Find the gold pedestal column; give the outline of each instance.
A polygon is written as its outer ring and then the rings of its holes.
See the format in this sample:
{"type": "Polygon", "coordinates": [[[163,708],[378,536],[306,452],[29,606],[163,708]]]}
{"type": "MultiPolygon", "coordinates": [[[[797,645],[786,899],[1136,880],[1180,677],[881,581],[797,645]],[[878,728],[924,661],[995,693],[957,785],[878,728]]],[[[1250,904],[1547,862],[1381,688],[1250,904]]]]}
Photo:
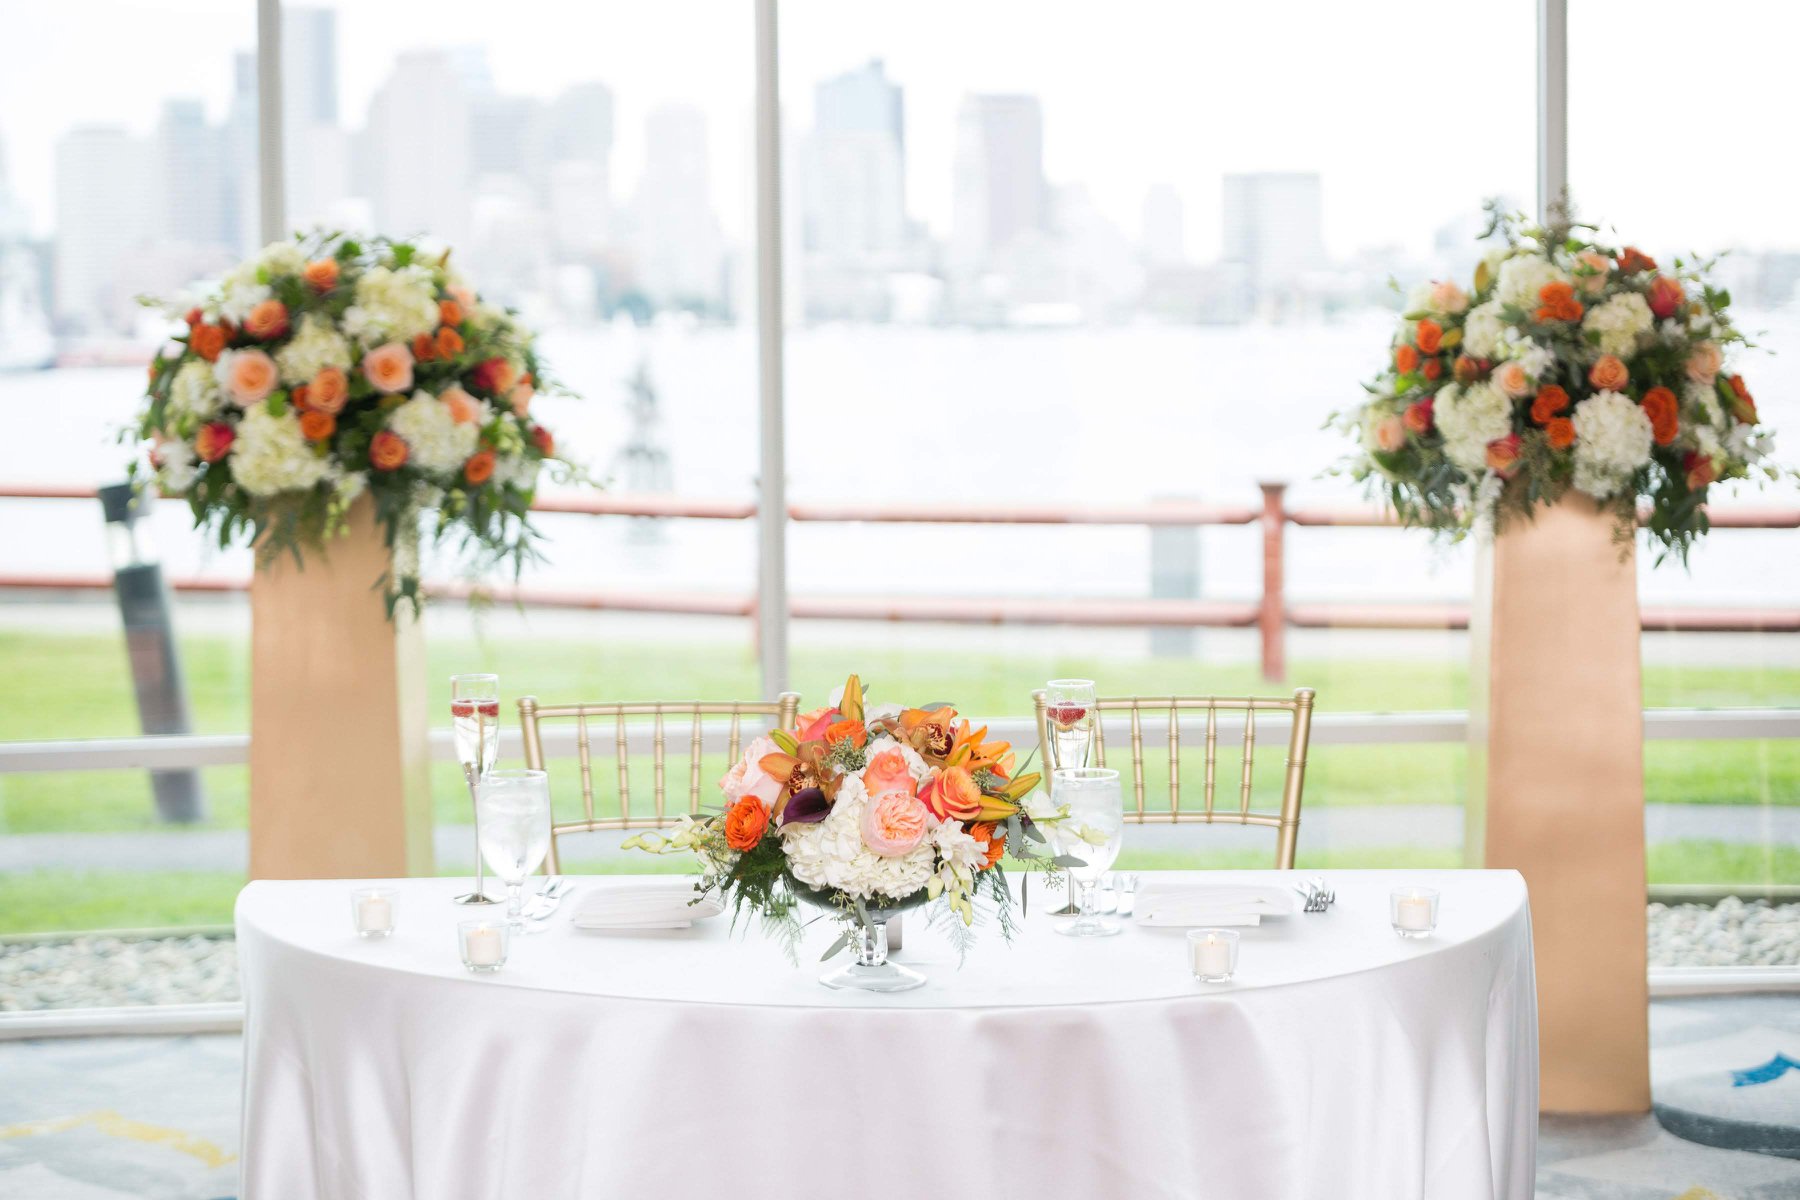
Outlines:
{"type": "Polygon", "coordinates": [[[1587,497],[1572,493],[1555,507],[1538,509],[1534,521],[1513,520],[1481,554],[1472,624],[1470,796],[1467,843],[1470,864],[1520,870],[1530,890],[1540,1020],[1541,1108],[1549,1112],[1638,1113],[1649,1109],[1645,850],[1640,625],[1634,556],[1616,541],[1614,521],[1587,497]]]}
{"type": "Polygon", "coordinates": [[[378,579],[389,566],[389,555],[366,497],[353,507],[347,534],[306,552],[303,567],[287,554],[257,571],[252,582],[250,873],[253,878],[394,877],[432,872],[425,665],[422,631],[405,611],[388,620],[378,579]]]}

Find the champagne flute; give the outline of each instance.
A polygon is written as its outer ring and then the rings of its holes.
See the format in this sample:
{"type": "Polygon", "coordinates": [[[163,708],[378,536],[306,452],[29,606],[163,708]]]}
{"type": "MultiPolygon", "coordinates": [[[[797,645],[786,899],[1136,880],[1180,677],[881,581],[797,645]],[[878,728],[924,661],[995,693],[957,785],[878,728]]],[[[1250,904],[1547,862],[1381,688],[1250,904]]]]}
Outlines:
{"type": "Polygon", "coordinates": [[[533,932],[521,916],[524,880],[544,862],[551,836],[551,806],[546,771],[532,769],[492,770],[476,783],[479,852],[484,862],[508,888],[507,918],[515,933],[533,932]]]}
{"type": "Polygon", "coordinates": [[[477,783],[491,771],[497,756],[499,725],[499,703],[498,676],[493,674],[460,674],[451,676],[451,707],[455,745],[469,791],[476,824],[476,880],[473,892],[454,897],[457,904],[490,904],[498,902],[485,894],[485,879],[481,851],[480,811],[477,796],[477,783]]]}
{"type": "MultiPolygon", "coordinates": [[[[1045,743],[1045,767],[1051,782],[1050,796],[1054,800],[1054,780],[1057,769],[1088,767],[1092,759],[1096,723],[1098,719],[1094,681],[1083,679],[1055,679],[1045,684],[1045,718],[1047,737],[1045,743]]],[[[1072,895],[1058,908],[1051,910],[1051,915],[1070,916],[1077,914],[1075,900],[1072,895]]]]}
{"type": "Polygon", "coordinates": [[[1072,936],[1109,936],[1119,933],[1119,924],[1096,913],[1095,887],[1115,862],[1122,848],[1124,816],[1119,772],[1108,768],[1079,767],[1059,769],[1053,773],[1053,795],[1058,805],[1067,807],[1070,816],[1055,829],[1058,854],[1078,858],[1083,865],[1067,868],[1079,891],[1079,920],[1058,928],[1058,932],[1072,936]]]}

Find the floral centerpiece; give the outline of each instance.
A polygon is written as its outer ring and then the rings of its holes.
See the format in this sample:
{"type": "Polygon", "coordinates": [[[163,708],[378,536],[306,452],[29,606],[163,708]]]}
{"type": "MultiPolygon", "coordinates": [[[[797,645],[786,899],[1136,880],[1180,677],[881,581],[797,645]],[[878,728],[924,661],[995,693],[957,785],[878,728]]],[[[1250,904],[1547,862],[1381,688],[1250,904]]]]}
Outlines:
{"type": "Polygon", "coordinates": [[[434,542],[455,536],[481,567],[505,560],[516,569],[530,557],[536,535],[527,517],[542,467],[558,460],[554,436],[531,413],[534,397],[548,386],[530,338],[509,313],[483,301],[442,253],[429,253],[410,243],[322,234],[272,245],[233,270],[185,313],[186,332],[150,363],[147,400],[131,432],[148,447],[148,464],[163,491],[187,497],[198,525],[213,530],[222,546],[247,533],[265,556],[317,546],[343,529],[350,503],[367,494],[393,555],[388,604],[420,602],[418,552],[423,512],[435,511],[434,542]]]}
{"type": "Polygon", "coordinates": [[[1336,421],[1362,440],[1348,472],[1384,495],[1404,521],[1460,537],[1479,521],[1497,529],[1507,518],[1559,500],[1573,487],[1613,512],[1623,540],[1629,540],[1645,501],[1649,535],[1681,559],[1709,525],[1703,506],[1713,484],[1777,472],[1764,464],[1772,442],[1744,378],[1727,367],[1728,354],[1749,344],[1728,318],[1729,293],[1705,280],[1712,263],[1674,263],[1666,270],[1636,248],[1610,246],[1587,236],[1593,227],[1566,222],[1534,227],[1489,205],[1493,220],[1484,236],[1501,239],[1478,265],[1470,292],[1451,280],[1421,285],[1408,298],[1384,371],[1366,387],[1370,399],[1336,421]]]}
{"type": "Polygon", "coordinates": [[[793,946],[801,928],[791,899],[798,897],[823,908],[846,926],[826,958],[855,943],[858,961],[826,982],[888,990],[923,982],[922,978],[886,962],[882,926],[893,913],[935,900],[960,948],[965,948],[976,918],[975,897],[992,900],[1003,935],[1012,934],[1011,890],[999,865],[1004,854],[1053,874],[1079,861],[1066,855],[1039,856],[1030,847],[1068,819],[1068,812],[1031,801],[1038,774],[1016,774],[1015,752],[945,706],[914,708],[868,706],[858,676],[851,675],[833,704],[800,716],[795,733],[776,730],[755,739],[719,783],[726,805],[718,813],[685,818],[671,837],[643,833],[622,844],[658,853],[693,851],[704,865],[699,895],[716,894],[737,912],[753,911],[793,946]]]}

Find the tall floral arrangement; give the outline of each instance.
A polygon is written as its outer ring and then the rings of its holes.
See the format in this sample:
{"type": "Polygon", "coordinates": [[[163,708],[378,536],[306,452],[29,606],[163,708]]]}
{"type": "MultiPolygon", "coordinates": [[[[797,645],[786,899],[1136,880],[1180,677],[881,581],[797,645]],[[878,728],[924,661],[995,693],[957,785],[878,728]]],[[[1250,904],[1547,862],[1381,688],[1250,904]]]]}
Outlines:
{"type": "Polygon", "coordinates": [[[799,933],[790,898],[806,898],[850,922],[868,923],[870,913],[939,901],[955,929],[974,925],[976,896],[986,896],[995,904],[1003,932],[1011,933],[1011,891],[999,866],[1004,855],[1054,874],[1077,858],[1033,852],[1055,830],[1059,846],[1080,838],[1064,810],[1034,797],[1038,774],[1018,774],[1015,752],[947,707],[868,706],[859,677],[851,675],[833,704],[800,716],[795,733],[774,730],[755,739],[721,780],[722,809],[697,818],[684,817],[671,837],[642,833],[622,844],[656,853],[693,852],[702,863],[701,894],[716,893],[737,911],[749,910],[792,935],[799,933]]]}
{"type": "Polygon", "coordinates": [[[548,387],[531,338],[510,313],[483,301],[442,252],[430,253],[413,243],[322,234],[271,245],[233,270],[185,312],[185,332],[151,362],[146,399],[134,426],[157,486],[188,499],[198,525],[214,531],[221,545],[248,536],[264,556],[317,548],[343,529],[350,504],[366,494],[393,554],[388,603],[420,604],[419,533],[429,514],[433,542],[453,539],[483,567],[506,561],[516,569],[530,557],[536,534],[527,516],[543,467],[559,464],[555,438],[532,414],[533,399],[548,387]]]}
{"type": "Polygon", "coordinates": [[[1718,482],[1776,474],[1766,461],[1772,443],[1745,378],[1728,365],[1728,357],[1749,344],[1727,316],[1730,294],[1705,279],[1712,263],[1676,260],[1666,269],[1635,247],[1615,247],[1589,236],[1595,227],[1564,222],[1538,227],[1489,205],[1492,221],[1484,237],[1498,240],[1476,268],[1471,291],[1450,280],[1420,286],[1409,295],[1383,371],[1365,387],[1370,398],[1337,421],[1361,441],[1348,471],[1385,496],[1405,522],[1460,536],[1478,521],[1498,526],[1576,489],[1610,509],[1627,539],[1646,503],[1648,535],[1681,559],[1709,525],[1703,505],[1718,482]]]}

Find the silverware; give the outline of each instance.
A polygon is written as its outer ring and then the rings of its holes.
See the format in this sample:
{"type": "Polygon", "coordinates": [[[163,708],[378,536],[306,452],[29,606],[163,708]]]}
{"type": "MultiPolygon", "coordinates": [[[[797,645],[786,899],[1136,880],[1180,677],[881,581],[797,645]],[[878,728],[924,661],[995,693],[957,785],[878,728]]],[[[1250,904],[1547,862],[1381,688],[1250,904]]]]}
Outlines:
{"type": "Polygon", "coordinates": [[[526,903],[521,910],[521,915],[526,919],[538,921],[547,919],[554,914],[562,899],[573,891],[573,885],[564,877],[558,875],[549,877],[540,892],[526,903]]]}
{"type": "Polygon", "coordinates": [[[1303,913],[1316,913],[1325,912],[1336,899],[1334,890],[1328,888],[1323,877],[1313,877],[1304,881],[1301,887],[1301,893],[1304,898],[1303,913]]]}

